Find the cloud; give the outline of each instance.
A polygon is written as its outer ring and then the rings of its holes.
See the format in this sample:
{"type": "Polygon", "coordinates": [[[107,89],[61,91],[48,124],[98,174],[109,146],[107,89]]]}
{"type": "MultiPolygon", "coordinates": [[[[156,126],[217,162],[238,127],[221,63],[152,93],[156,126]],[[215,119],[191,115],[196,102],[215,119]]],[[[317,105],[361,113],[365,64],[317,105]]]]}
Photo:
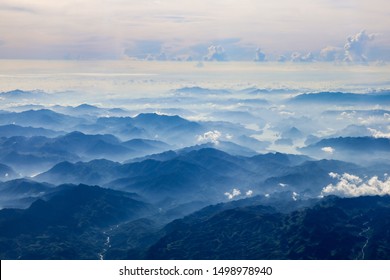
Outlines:
{"type": "Polygon", "coordinates": [[[336,173],[332,172],[331,171],[328,175],[332,178],[334,179],[338,178],[339,180],[340,176],[340,175],[336,173]]]}
{"type": "Polygon", "coordinates": [[[338,179],[338,182],[335,184],[330,184],[324,188],[321,193],[322,196],[331,195],[336,195],[344,197],[372,196],[377,195],[390,195],[390,179],[387,174],[385,174],[383,180],[379,179],[377,175],[367,180],[364,180],[357,176],[346,173],[341,175],[332,172],[328,175],[334,179],[338,179]]]}
{"type": "Polygon", "coordinates": [[[385,133],[375,129],[369,128],[367,129],[373,134],[371,135],[375,138],[390,138],[390,131],[389,133],[385,133]]]}
{"type": "Polygon", "coordinates": [[[263,51],[259,48],[257,48],[255,53],[255,57],[254,61],[258,62],[262,62],[266,61],[266,56],[264,52],[261,52],[263,51]]]}
{"type": "Polygon", "coordinates": [[[366,52],[367,43],[374,40],[376,35],[374,34],[366,34],[365,30],[362,30],[362,31],[354,35],[348,37],[347,39],[347,43],[344,45],[345,55],[344,61],[351,62],[366,62],[367,58],[365,54],[366,52]]]}
{"type": "Polygon", "coordinates": [[[310,52],[304,55],[300,54],[302,53],[295,52],[291,54],[290,60],[293,62],[313,62],[314,60],[314,55],[310,52]]]}
{"type": "Polygon", "coordinates": [[[226,54],[224,48],[220,45],[212,45],[208,47],[208,52],[207,56],[204,57],[204,60],[209,61],[226,61],[227,59],[226,54]]]}
{"type": "Polygon", "coordinates": [[[215,131],[209,131],[203,134],[198,136],[197,139],[198,142],[211,142],[215,144],[219,144],[219,138],[223,135],[217,130],[213,130],[215,131]]]}
{"type": "Polygon", "coordinates": [[[246,193],[246,197],[247,196],[249,197],[253,195],[253,191],[252,190],[248,190],[246,193]]]}
{"type": "Polygon", "coordinates": [[[321,60],[330,62],[331,61],[339,61],[343,60],[344,56],[344,49],[339,47],[327,46],[320,51],[320,56],[321,60]]]}
{"type": "Polygon", "coordinates": [[[168,60],[167,55],[163,52],[157,55],[149,54],[145,57],[145,60],[150,61],[164,61],[168,60]]]}
{"type": "Polygon", "coordinates": [[[295,201],[297,201],[300,195],[298,193],[294,192],[292,194],[292,199],[295,201]]]}
{"type": "Polygon", "coordinates": [[[286,62],[287,58],[283,55],[280,55],[277,60],[279,62],[286,62]]]}
{"type": "Polygon", "coordinates": [[[224,193],[224,195],[228,197],[229,201],[230,200],[236,197],[241,195],[241,191],[238,189],[234,188],[231,193],[227,192],[224,193]]]}
{"type": "Polygon", "coordinates": [[[324,147],[321,149],[324,153],[325,152],[329,154],[333,154],[335,151],[335,149],[331,147],[324,147]]]}

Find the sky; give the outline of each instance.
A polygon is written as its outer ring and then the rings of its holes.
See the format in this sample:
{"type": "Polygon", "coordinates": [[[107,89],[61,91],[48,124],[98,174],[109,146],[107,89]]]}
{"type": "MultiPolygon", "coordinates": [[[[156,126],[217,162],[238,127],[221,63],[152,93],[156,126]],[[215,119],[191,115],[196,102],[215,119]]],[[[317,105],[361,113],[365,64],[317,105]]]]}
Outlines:
{"type": "Polygon", "coordinates": [[[244,60],[269,61],[273,60],[306,62],[322,60],[353,61],[361,62],[390,60],[390,2],[386,0],[275,0],[271,1],[259,0],[215,0],[211,1],[195,0],[66,0],[62,1],[42,0],[0,0],[0,59],[108,59],[183,60],[244,60]]]}

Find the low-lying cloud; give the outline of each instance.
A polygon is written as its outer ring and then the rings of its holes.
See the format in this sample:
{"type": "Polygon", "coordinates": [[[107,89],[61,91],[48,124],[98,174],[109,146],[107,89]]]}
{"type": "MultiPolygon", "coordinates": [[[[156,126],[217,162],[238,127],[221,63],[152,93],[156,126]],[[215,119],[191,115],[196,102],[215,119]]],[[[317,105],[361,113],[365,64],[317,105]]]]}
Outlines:
{"type": "Polygon", "coordinates": [[[322,151],[329,154],[333,154],[335,151],[335,149],[331,147],[325,147],[321,148],[322,151]]]}
{"type": "Polygon", "coordinates": [[[377,130],[376,129],[368,128],[368,130],[373,134],[371,135],[375,138],[390,138],[390,132],[388,132],[388,133],[377,130]]]}
{"type": "Polygon", "coordinates": [[[227,196],[228,199],[231,200],[237,197],[242,196],[250,197],[253,196],[253,190],[249,190],[242,194],[241,190],[236,188],[232,188],[234,189],[230,192],[225,192],[224,195],[227,196]]]}
{"type": "Polygon", "coordinates": [[[198,136],[197,139],[198,142],[210,142],[214,144],[219,144],[219,140],[222,135],[222,134],[220,131],[216,130],[212,131],[209,131],[203,134],[198,136]]]}
{"type": "Polygon", "coordinates": [[[225,192],[224,195],[228,197],[229,201],[230,200],[236,197],[241,195],[241,191],[238,189],[235,188],[231,191],[233,192],[225,192]]]}
{"type": "Polygon", "coordinates": [[[377,176],[367,179],[363,179],[358,176],[346,173],[341,175],[333,172],[329,173],[329,175],[331,178],[339,180],[336,184],[330,184],[324,188],[321,193],[322,196],[335,195],[345,197],[372,196],[379,195],[381,196],[386,195],[390,195],[390,179],[386,173],[382,180],[377,176]]]}

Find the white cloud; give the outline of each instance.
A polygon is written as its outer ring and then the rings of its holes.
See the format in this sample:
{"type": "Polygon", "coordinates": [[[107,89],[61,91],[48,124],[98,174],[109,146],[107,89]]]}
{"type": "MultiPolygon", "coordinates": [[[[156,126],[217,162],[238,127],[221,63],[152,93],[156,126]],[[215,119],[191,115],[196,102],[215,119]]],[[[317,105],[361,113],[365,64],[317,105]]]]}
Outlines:
{"type": "Polygon", "coordinates": [[[380,131],[375,129],[369,128],[367,129],[373,134],[371,135],[375,138],[390,138],[390,132],[387,133],[383,132],[380,131]]]}
{"type": "Polygon", "coordinates": [[[234,188],[231,193],[227,192],[224,193],[224,195],[228,197],[229,201],[230,200],[240,195],[241,195],[241,191],[238,189],[234,188]]]}
{"type": "Polygon", "coordinates": [[[343,60],[344,55],[344,51],[342,48],[330,46],[327,46],[320,51],[320,58],[324,61],[339,61],[343,60]]]}
{"type": "Polygon", "coordinates": [[[302,54],[298,52],[295,52],[291,54],[291,61],[294,62],[313,62],[314,60],[314,55],[310,52],[306,54],[302,55],[302,54]]]}
{"type": "Polygon", "coordinates": [[[340,176],[340,175],[336,173],[332,172],[331,171],[328,175],[332,178],[334,179],[338,178],[339,180],[340,176]]]}
{"type": "Polygon", "coordinates": [[[335,149],[331,147],[324,147],[321,149],[324,153],[325,152],[329,154],[333,154],[335,151],[335,149]]]}
{"type": "Polygon", "coordinates": [[[374,40],[375,36],[375,34],[366,34],[365,30],[362,30],[362,31],[354,35],[350,36],[347,38],[347,42],[344,46],[345,52],[345,56],[344,60],[348,62],[366,62],[367,58],[365,54],[366,52],[367,43],[374,40]]]}
{"type": "Polygon", "coordinates": [[[213,130],[215,131],[209,131],[203,134],[198,136],[197,139],[198,142],[211,142],[215,144],[219,144],[219,138],[223,135],[217,130],[213,130]]]}
{"type": "Polygon", "coordinates": [[[225,61],[227,60],[225,51],[223,47],[219,45],[212,45],[208,47],[208,53],[206,57],[204,59],[207,61],[225,61]]]}
{"type": "Polygon", "coordinates": [[[346,173],[340,175],[336,173],[330,173],[329,175],[333,178],[337,178],[339,181],[335,184],[330,184],[324,188],[321,193],[322,196],[331,195],[336,195],[344,197],[372,196],[375,195],[390,195],[390,179],[385,174],[383,180],[379,179],[377,175],[367,180],[364,180],[357,176],[346,173]]]}
{"type": "Polygon", "coordinates": [[[292,199],[295,201],[297,201],[300,195],[298,193],[294,192],[292,194],[292,199]]]}
{"type": "Polygon", "coordinates": [[[252,190],[248,190],[246,193],[246,196],[252,196],[253,195],[253,191],[252,190]]]}
{"type": "Polygon", "coordinates": [[[264,52],[261,52],[263,51],[259,48],[256,49],[255,57],[254,61],[258,62],[262,62],[266,61],[266,56],[264,52]]]}

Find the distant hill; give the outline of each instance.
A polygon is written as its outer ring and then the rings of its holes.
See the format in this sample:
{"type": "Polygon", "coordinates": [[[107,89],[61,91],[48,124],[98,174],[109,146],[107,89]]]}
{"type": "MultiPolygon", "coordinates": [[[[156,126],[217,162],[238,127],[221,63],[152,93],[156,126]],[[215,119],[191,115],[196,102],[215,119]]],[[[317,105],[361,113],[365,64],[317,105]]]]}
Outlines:
{"type": "Polygon", "coordinates": [[[26,208],[30,206],[33,202],[47,194],[54,191],[54,186],[46,183],[39,183],[31,180],[25,179],[16,179],[5,182],[0,183],[0,208],[26,208]]]}
{"type": "Polygon", "coordinates": [[[195,219],[196,213],[189,218],[175,221],[165,227],[166,235],[148,249],[145,258],[155,259],[307,259],[327,260],[332,259],[388,259],[390,255],[390,247],[388,243],[390,236],[387,229],[390,224],[390,197],[380,197],[338,198],[332,196],[321,201],[314,206],[285,214],[280,213],[269,207],[257,206],[240,207],[211,214],[201,219],[195,219]]]}
{"type": "Polygon", "coordinates": [[[319,92],[317,93],[306,93],[298,95],[290,99],[290,103],[297,103],[295,104],[304,103],[316,103],[321,104],[328,103],[344,105],[357,103],[360,104],[390,104],[390,96],[388,92],[378,93],[368,93],[362,94],[339,92],[319,92]]]}
{"type": "Polygon", "coordinates": [[[0,124],[4,125],[13,124],[26,127],[27,126],[42,128],[57,130],[56,129],[66,130],[80,123],[85,122],[82,118],[75,117],[57,113],[53,111],[46,109],[40,109],[38,110],[31,110],[20,112],[4,112],[0,113],[0,124]]]}
{"type": "Polygon", "coordinates": [[[104,246],[105,238],[101,229],[127,221],[136,219],[153,213],[154,209],[150,205],[135,199],[129,194],[121,192],[83,185],[74,186],[70,185],[58,187],[62,190],[56,192],[48,201],[38,200],[25,210],[8,209],[0,210],[0,258],[5,259],[98,259],[99,253],[104,246]]]}
{"type": "Polygon", "coordinates": [[[389,158],[390,154],[390,138],[381,138],[369,137],[365,137],[343,137],[323,139],[300,149],[304,153],[314,157],[331,158],[349,161],[353,161],[362,164],[367,164],[373,161],[378,161],[381,159],[385,160],[389,158]]]}
{"type": "Polygon", "coordinates": [[[6,165],[0,163],[0,181],[5,181],[17,178],[19,175],[10,167],[6,165]]]}
{"type": "Polygon", "coordinates": [[[222,89],[214,89],[204,88],[196,86],[192,86],[194,87],[185,87],[177,89],[174,92],[177,94],[199,94],[208,95],[223,94],[227,94],[232,93],[228,90],[222,89]]]}
{"type": "Polygon", "coordinates": [[[18,136],[31,137],[36,136],[55,137],[66,133],[42,128],[29,127],[25,127],[12,124],[8,124],[10,125],[6,125],[0,126],[0,137],[9,137],[18,136]]]}

